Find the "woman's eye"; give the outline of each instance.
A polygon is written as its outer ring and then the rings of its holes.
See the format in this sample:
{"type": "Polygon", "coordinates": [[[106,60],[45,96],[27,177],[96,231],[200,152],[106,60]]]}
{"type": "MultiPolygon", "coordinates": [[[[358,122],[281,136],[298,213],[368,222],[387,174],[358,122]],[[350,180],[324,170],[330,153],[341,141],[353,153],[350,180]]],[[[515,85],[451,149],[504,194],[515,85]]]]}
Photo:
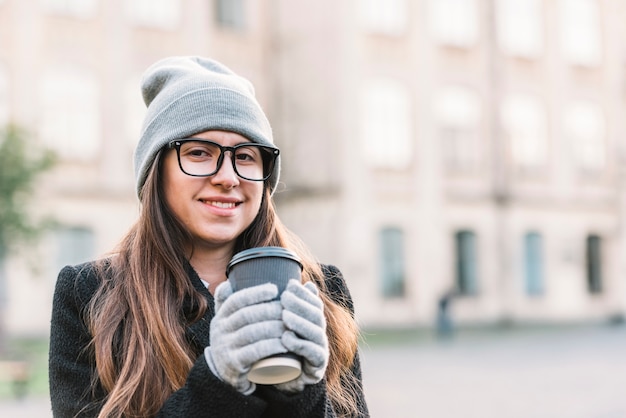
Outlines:
{"type": "Polygon", "coordinates": [[[259,156],[256,150],[243,148],[245,149],[239,149],[236,153],[236,159],[241,162],[255,162],[259,160],[259,156]]]}
{"type": "Polygon", "coordinates": [[[209,154],[205,151],[207,150],[199,149],[192,149],[194,150],[190,150],[188,154],[192,156],[193,156],[199,157],[204,156],[209,154]]]}
{"type": "Polygon", "coordinates": [[[212,158],[215,156],[219,155],[219,150],[215,150],[210,147],[199,146],[195,146],[184,150],[182,150],[184,155],[188,157],[199,158],[212,158]]]}
{"type": "Polygon", "coordinates": [[[238,153],[236,157],[237,157],[237,160],[244,161],[253,161],[254,159],[254,157],[252,155],[244,153],[238,153]]]}

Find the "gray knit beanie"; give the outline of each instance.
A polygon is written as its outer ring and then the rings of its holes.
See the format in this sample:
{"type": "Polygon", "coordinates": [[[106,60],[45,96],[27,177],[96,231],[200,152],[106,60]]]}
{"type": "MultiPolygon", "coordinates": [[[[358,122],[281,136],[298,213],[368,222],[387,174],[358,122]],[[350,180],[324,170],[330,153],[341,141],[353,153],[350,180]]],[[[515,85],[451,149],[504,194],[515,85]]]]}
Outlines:
{"type": "MultiPolygon", "coordinates": [[[[148,107],[134,158],[137,195],[140,195],[149,170],[158,152],[172,140],[184,138],[209,130],[222,130],[240,134],[253,142],[273,146],[273,137],[270,125],[254,94],[254,88],[248,80],[238,75],[222,64],[210,59],[199,57],[170,57],[157,62],[147,69],[142,78],[142,90],[144,102],[148,107]]],[[[273,173],[268,180],[271,192],[275,190],[279,177],[281,160],[277,159],[273,173]]]]}

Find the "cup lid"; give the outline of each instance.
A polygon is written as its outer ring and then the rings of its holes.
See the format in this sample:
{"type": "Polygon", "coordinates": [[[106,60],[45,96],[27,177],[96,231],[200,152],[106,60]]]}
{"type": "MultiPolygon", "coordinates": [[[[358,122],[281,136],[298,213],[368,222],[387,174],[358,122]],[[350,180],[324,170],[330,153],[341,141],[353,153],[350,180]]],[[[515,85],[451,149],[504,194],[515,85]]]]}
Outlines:
{"type": "Polygon", "coordinates": [[[266,257],[274,257],[290,259],[298,263],[301,269],[303,268],[300,258],[293,252],[283,247],[271,246],[265,247],[256,247],[241,251],[234,255],[227,266],[226,275],[228,277],[231,269],[235,264],[255,258],[266,257]]]}

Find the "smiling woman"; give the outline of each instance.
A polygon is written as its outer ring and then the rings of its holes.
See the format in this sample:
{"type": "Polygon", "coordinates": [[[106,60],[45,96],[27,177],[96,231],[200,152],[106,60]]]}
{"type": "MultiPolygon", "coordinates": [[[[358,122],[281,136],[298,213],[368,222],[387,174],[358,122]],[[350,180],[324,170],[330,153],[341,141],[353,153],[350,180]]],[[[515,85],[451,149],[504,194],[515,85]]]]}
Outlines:
{"type": "Polygon", "coordinates": [[[335,267],[318,264],[301,241],[281,224],[271,199],[280,175],[280,151],[274,146],[271,128],[255,97],[252,85],[218,62],[200,57],[171,57],[156,63],[145,72],[141,85],[147,113],[135,155],[136,190],[141,203],[140,217],[112,254],[103,259],[63,269],[58,276],[53,305],[49,362],[51,401],[55,417],[95,416],[102,417],[142,416],[197,417],[369,417],[363,393],[352,299],[340,272],[335,267]],[[285,247],[302,261],[302,281],[291,279],[282,293],[270,282],[235,291],[225,275],[232,256],[253,247],[285,247]],[[273,384],[258,384],[247,379],[251,367],[261,359],[286,352],[299,356],[302,372],[291,381],[273,384]]]}
{"type": "MultiPolygon", "coordinates": [[[[170,149],[164,150],[163,163],[163,187],[168,206],[176,218],[184,221],[194,251],[188,248],[190,263],[199,270],[206,264],[201,260],[206,256],[205,251],[211,254],[219,253],[229,258],[233,253],[236,240],[252,222],[259,212],[263,194],[263,179],[270,177],[271,171],[263,175],[263,164],[257,149],[252,155],[257,155],[256,162],[235,163],[235,156],[243,152],[242,146],[256,148],[263,145],[250,143],[245,137],[234,132],[216,131],[212,130],[195,134],[192,140],[174,141],[176,150],[170,149]],[[222,164],[224,157],[222,150],[231,153],[233,164],[222,164]],[[244,173],[257,178],[245,179],[237,168],[238,165],[244,168],[244,173]]],[[[205,271],[203,278],[213,289],[224,280],[223,271],[217,271],[215,275],[205,271]]],[[[277,155],[270,154],[271,158],[275,159],[277,155]]]]}

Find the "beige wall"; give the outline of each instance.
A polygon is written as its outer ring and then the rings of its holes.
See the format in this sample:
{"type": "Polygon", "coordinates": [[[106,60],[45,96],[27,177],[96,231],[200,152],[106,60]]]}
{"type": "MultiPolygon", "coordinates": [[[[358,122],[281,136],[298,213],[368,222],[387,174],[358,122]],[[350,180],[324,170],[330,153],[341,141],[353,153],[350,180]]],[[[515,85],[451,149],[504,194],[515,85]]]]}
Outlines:
{"type": "MultiPolygon", "coordinates": [[[[224,29],[215,24],[213,3],[199,0],[181,1],[181,21],[175,29],[159,29],[136,26],[125,16],[122,1],[99,1],[97,15],[86,20],[46,13],[36,0],[10,0],[0,3],[0,63],[9,68],[11,114],[15,121],[36,131],[42,116],[38,112],[39,84],[46,69],[65,66],[86,68],[95,74],[100,87],[101,149],[94,161],[65,161],[41,182],[37,212],[54,214],[63,224],[89,227],[95,232],[95,256],[108,252],[135,219],[137,204],[133,189],[132,150],[136,138],[129,127],[139,128],[128,103],[129,88],[149,64],[166,55],[202,54],[215,57],[251,79],[272,123],[276,142],[283,152],[283,174],[276,200],[284,222],[303,237],[321,261],[336,264],[344,273],[352,291],[360,321],[365,326],[432,325],[439,297],[454,281],[453,231],[471,226],[479,238],[480,294],[453,303],[455,318],[464,323],[494,322],[505,318],[523,321],[594,321],[626,310],[624,266],[624,229],[623,156],[626,43],[621,24],[626,16],[620,1],[601,2],[604,59],[597,68],[580,68],[564,63],[556,43],[555,2],[546,0],[545,52],[534,60],[513,58],[501,53],[490,36],[489,0],[478,1],[481,26],[476,44],[466,48],[441,47],[429,34],[426,0],[410,2],[408,28],[400,37],[372,34],[363,29],[357,14],[358,2],[265,0],[247,1],[247,28],[243,32],[224,29]],[[411,130],[415,153],[409,168],[401,172],[374,170],[360,157],[359,113],[361,88],[372,77],[383,75],[402,81],[411,99],[411,130]],[[550,149],[548,169],[537,177],[525,177],[513,171],[507,156],[494,151],[494,137],[503,134],[495,116],[502,97],[512,90],[539,95],[547,107],[550,149]],[[434,104],[439,88],[450,83],[470,87],[481,97],[483,108],[479,137],[483,163],[470,173],[449,173],[444,164],[445,152],[438,134],[434,104]],[[600,178],[579,177],[567,163],[567,145],[559,126],[559,109],[571,98],[592,99],[605,109],[610,162],[600,178]],[[386,301],[380,294],[378,231],[387,225],[401,226],[405,234],[406,296],[386,301]],[[530,228],[540,228],[545,238],[547,293],[538,299],[524,296],[522,285],[521,235],[530,228]],[[590,231],[600,233],[605,240],[605,293],[595,298],[585,291],[583,240],[590,231]],[[504,179],[509,198],[505,206],[497,205],[493,190],[504,179]]],[[[53,241],[43,240],[35,272],[27,266],[28,257],[10,259],[8,327],[13,332],[46,333],[55,272],[53,241]]]]}

